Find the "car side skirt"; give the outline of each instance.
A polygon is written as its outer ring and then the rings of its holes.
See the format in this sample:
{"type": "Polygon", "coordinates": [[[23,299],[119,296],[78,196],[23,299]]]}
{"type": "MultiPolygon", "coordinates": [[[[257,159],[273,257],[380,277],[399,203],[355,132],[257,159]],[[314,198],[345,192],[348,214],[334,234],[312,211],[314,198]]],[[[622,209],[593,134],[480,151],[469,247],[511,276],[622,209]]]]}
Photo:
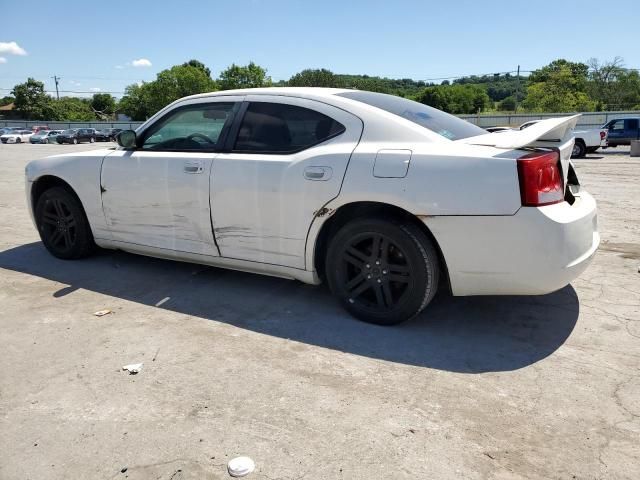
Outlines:
{"type": "Polygon", "coordinates": [[[96,244],[102,248],[115,249],[151,257],[186,262],[259,274],[300,281],[309,284],[318,285],[322,282],[316,272],[278,265],[243,260],[224,257],[217,257],[187,252],[177,251],[125,242],[100,238],[95,238],[96,244]]]}

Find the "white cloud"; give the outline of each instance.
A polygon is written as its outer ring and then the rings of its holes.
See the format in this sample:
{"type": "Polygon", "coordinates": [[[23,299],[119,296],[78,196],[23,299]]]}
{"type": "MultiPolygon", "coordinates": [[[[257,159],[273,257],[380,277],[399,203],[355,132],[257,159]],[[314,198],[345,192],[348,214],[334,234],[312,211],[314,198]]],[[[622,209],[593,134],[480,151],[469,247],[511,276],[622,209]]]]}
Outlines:
{"type": "Polygon", "coordinates": [[[0,42],[0,53],[14,55],[23,55],[21,56],[27,55],[27,52],[15,42],[0,42]]]}
{"type": "Polygon", "coordinates": [[[0,57],[0,64],[2,64],[7,63],[7,59],[4,57],[0,57]]]}
{"type": "Polygon", "coordinates": [[[89,89],[90,91],[95,92],[100,92],[101,90],[101,88],[97,87],[93,87],[89,89]]]}
{"type": "Polygon", "coordinates": [[[132,61],[131,64],[134,67],[150,67],[153,65],[152,64],[148,59],[144,58],[140,58],[132,61]]]}

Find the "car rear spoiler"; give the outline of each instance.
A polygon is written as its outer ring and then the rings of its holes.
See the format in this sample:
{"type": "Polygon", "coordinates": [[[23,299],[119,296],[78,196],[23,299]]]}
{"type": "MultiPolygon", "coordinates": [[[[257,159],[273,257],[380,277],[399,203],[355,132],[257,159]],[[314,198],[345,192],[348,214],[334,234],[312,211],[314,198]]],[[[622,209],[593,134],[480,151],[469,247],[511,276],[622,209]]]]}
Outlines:
{"type": "Polygon", "coordinates": [[[543,146],[548,143],[549,147],[563,142],[575,127],[580,114],[572,116],[548,119],[542,120],[522,130],[505,131],[492,133],[456,140],[456,142],[473,145],[490,146],[503,149],[516,149],[531,146],[543,146]]]}

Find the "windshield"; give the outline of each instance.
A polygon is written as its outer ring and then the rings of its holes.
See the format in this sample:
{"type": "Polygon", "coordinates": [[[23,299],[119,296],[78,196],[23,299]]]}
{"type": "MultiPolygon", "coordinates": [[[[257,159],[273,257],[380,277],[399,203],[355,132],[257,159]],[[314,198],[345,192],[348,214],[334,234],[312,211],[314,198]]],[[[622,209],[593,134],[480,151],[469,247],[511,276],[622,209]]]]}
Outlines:
{"type": "Polygon", "coordinates": [[[342,92],[337,95],[361,102],[386,111],[409,120],[442,136],[451,140],[456,140],[486,134],[485,130],[473,124],[454,116],[429,106],[404,98],[386,94],[362,91],[342,92]]]}

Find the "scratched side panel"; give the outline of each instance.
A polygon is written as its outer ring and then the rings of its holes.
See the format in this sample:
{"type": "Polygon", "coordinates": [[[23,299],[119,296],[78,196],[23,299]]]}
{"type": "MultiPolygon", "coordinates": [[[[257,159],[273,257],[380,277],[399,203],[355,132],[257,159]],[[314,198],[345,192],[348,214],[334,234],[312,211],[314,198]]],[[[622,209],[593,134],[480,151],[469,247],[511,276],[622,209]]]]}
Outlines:
{"type": "Polygon", "coordinates": [[[209,199],[209,178],[213,154],[157,152],[136,152],[118,151],[105,159],[102,172],[102,183],[106,191],[102,195],[105,220],[112,234],[114,240],[184,252],[212,255],[218,255],[211,229],[209,199]],[[202,166],[202,172],[197,174],[185,174],[184,167],[186,161],[198,161],[202,166]]]}
{"type": "Polygon", "coordinates": [[[323,103],[291,97],[273,97],[262,95],[257,98],[248,95],[247,100],[286,103],[316,110],[342,123],[347,128],[344,133],[321,144],[298,153],[289,155],[232,153],[220,153],[214,160],[211,180],[212,204],[212,219],[217,242],[223,257],[266,263],[305,269],[305,250],[307,233],[315,215],[327,202],[338,195],[351,154],[360,139],[362,131],[362,121],[357,117],[345,111],[323,103]],[[331,177],[324,180],[306,180],[304,172],[307,167],[324,167],[330,169],[331,177]]]}

